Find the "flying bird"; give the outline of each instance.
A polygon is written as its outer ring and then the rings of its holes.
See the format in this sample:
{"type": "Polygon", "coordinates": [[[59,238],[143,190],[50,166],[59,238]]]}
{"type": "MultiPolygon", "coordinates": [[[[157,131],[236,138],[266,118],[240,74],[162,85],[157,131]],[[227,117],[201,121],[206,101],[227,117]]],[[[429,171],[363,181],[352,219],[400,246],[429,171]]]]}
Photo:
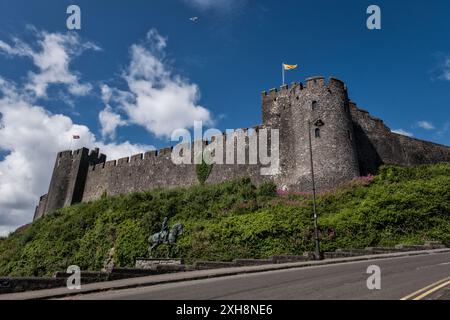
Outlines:
{"type": "Polygon", "coordinates": [[[189,18],[189,20],[193,22],[196,22],[200,19],[197,17],[198,16],[189,18]]]}

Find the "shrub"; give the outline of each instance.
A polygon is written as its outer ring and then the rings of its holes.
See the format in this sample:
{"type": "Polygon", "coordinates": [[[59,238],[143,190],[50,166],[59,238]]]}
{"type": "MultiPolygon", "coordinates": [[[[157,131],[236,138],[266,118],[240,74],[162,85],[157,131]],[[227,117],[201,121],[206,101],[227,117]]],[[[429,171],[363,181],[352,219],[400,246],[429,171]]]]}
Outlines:
{"type": "Polygon", "coordinates": [[[258,189],[258,194],[259,196],[268,197],[275,197],[277,194],[277,188],[276,184],[270,181],[271,182],[264,182],[258,189]]]}
{"type": "Polygon", "coordinates": [[[127,220],[120,224],[119,229],[118,235],[115,244],[115,255],[114,259],[115,263],[118,267],[122,267],[133,266],[135,262],[136,258],[143,257],[147,256],[147,244],[146,233],[143,229],[140,223],[132,220],[127,220]]]}
{"type": "MultiPolygon", "coordinates": [[[[115,247],[116,266],[133,267],[136,258],[147,255],[147,237],[159,231],[164,217],[169,216],[170,225],[184,223],[185,231],[178,243],[178,256],[189,262],[197,260],[231,260],[237,258],[264,258],[276,254],[301,254],[314,249],[314,232],[312,221],[312,201],[309,194],[289,193],[281,197],[272,197],[277,192],[273,185],[266,183],[255,189],[248,177],[216,185],[208,185],[166,190],[160,189],[147,192],[102,198],[97,201],[75,205],[58,211],[14,232],[5,239],[0,240],[0,276],[50,276],[54,271],[66,269],[71,264],[79,265],[83,270],[100,270],[111,248],[115,247]]],[[[373,178],[362,178],[342,188],[319,194],[317,198],[317,209],[322,249],[330,251],[339,248],[362,248],[368,246],[389,246],[400,243],[419,244],[427,240],[439,240],[450,247],[450,163],[410,168],[388,166],[380,168],[380,174],[373,178]]],[[[161,255],[169,254],[167,245],[157,249],[161,255]]]]}
{"type": "Polygon", "coordinates": [[[212,164],[207,164],[202,158],[202,163],[196,165],[196,170],[197,178],[200,184],[200,185],[204,185],[209,177],[212,170],[213,166],[212,164]]]}

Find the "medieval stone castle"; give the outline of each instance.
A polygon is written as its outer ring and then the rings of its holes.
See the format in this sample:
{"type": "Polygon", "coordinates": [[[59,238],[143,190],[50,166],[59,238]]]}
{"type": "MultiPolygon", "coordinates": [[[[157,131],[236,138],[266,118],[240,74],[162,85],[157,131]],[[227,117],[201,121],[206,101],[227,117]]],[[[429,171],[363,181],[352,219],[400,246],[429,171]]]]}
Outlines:
{"type": "MultiPolygon", "coordinates": [[[[276,176],[262,176],[260,172],[261,164],[214,165],[206,183],[213,184],[240,177],[250,177],[255,184],[259,184],[268,179],[273,181],[281,188],[286,188],[293,191],[311,191],[310,149],[312,151],[317,189],[322,190],[336,187],[357,177],[375,173],[382,164],[394,164],[408,166],[444,162],[450,162],[450,147],[415,139],[394,133],[379,119],[375,118],[349,100],[346,84],[335,78],[330,78],[327,83],[323,77],[314,77],[306,80],[305,84],[297,83],[262,93],[262,115],[263,125],[253,128],[256,132],[262,128],[279,129],[280,170],[276,176]]],[[[65,151],[58,153],[48,193],[41,197],[34,216],[35,220],[60,208],[74,204],[98,199],[104,194],[111,196],[163,187],[188,186],[198,184],[195,165],[176,165],[171,160],[172,147],[136,155],[118,160],[106,161],[106,156],[99,153],[98,149],[90,151],[84,148],[76,151],[65,151]]],[[[223,139],[235,139],[225,135],[223,139]]],[[[201,142],[204,148],[209,142],[201,142]]]]}

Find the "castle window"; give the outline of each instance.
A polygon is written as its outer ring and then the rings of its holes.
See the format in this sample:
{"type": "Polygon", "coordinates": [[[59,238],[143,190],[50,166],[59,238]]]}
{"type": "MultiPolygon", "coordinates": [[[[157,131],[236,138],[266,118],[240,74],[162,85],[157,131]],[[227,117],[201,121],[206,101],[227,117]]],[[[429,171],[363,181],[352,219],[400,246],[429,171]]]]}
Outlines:
{"type": "Polygon", "coordinates": [[[317,101],[313,101],[312,104],[312,110],[316,110],[317,109],[317,105],[318,105],[317,101]]]}
{"type": "Polygon", "coordinates": [[[347,130],[348,139],[351,140],[352,140],[351,134],[350,130],[347,130]]]}
{"type": "Polygon", "coordinates": [[[320,138],[320,128],[316,128],[315,131],[315,138],[320,138]]]}

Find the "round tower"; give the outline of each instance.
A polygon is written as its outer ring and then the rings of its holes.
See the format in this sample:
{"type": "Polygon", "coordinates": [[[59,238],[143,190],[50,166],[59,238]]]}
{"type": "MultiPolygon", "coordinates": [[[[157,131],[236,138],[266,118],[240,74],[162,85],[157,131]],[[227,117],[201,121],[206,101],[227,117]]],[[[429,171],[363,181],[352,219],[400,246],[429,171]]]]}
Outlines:
{"type": "Polygon", "coordinates": [[[351,180],[359,175],[359,168],[347,91],[345,84],[336,78],[332,78],[326,83],[323,77],[313,77],[306,80],[305,85],[299,84],[293,84],[291,88],[283,87],[275,93],[273,91],[263,99],[263,111],[265,124],[279,128],[280,132],[280,152],[281,174],[274,179],[279,186],[284,186],[293,191],[311,191],[311,172],[310,149],[312,150],[316,184],[317,190],[324,190],[333,188],[351,180]]]}

